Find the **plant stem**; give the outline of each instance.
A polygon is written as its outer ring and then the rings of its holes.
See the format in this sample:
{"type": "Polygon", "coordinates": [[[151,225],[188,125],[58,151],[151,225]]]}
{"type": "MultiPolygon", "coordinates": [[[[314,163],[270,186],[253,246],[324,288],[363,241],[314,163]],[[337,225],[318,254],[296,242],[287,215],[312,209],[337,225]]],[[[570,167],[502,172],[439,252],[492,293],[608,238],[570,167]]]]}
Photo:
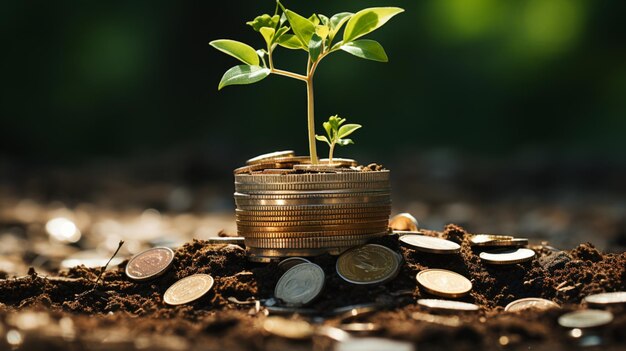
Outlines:
{"type": "Polygon", "coordinates": [[[288,77],[300,80],[306,82],[308,82],[307,77],[302,75],[291,72],[273,68],[272,69],[271,67],[270,72],[271,73],[288,77]]]}
{"type": "Polygon", "coordinates": [[[329,162],[328,160],[329,165],[332,164],[332,163],[334,148],[336,144],[334,143],[333,142],[330,146],[329,155],[329,162]]]}
{"type": "Polygon", "coordinates": [[[308,132],[309,146],[311,162],[313,164],[318,164],[318,159],[316,149],[315,129],[314,110],[314,99],[313,82],[312,75],[309,75],[306,81],[307,91],[307,103],[308,111],[307,109],[308,132]]]}

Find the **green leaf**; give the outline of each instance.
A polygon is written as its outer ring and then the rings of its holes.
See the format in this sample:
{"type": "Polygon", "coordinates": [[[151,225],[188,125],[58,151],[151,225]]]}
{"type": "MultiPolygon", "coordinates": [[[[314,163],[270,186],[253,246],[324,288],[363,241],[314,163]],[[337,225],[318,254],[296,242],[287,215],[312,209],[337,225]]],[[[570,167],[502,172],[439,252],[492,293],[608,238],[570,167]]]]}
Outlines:
{"type": "Polygon", "coordinates": [[[394,16],[404,11],[403,9],[395,7],[379,7],[375,8],[368,8],[360,11],[350,18],[346,25],[343,36],[344,43],[352,41],[377,29],[383,25],[394,16]]]}
{"type": "Polygon", "coordinates": [[[290,10],[285,10],[285,14],[295,34],[305,47],[307,47],[312,37],[315,32],[315,27],[313,23],[307,19],[294,12],[290,10]]]}
{"type": "Polygon", "coordinates": [[[259,81],[265,78],[270,74],[270,70],[266,68],[255,65],[238,65],[226,71],[221,80],[218,87],[220,91],[223,87],[231,85],[241,85],[254,83],[259,81]]]}
{"type": "Polygon", "coordinates": [[[246,22],[246,24],[251,26],[255,31],[259,32],[261,28],[267,27],[272,28],[276,28],[276,27],[280,20],[280,16],[277,15],[271,16],[267,14],[263,14],[265,15],[258,16],[252,21],[246,22]]]}
{"type": "Polygon", "coordinates": [[[272,43],[275,32],[275,29],[273,28],[268,27],[264,27],[260,29],[260,32],[263,37],[265,40],[268,47],[270,47],[272,43]]]}
{"type": "Polygon", "coordinates": [[[317,135],[315,136],[316,140],[320,141],[325,142],[329,145],[331,145],[331,144],[326,136],[317,135]]]}
{"type": "Polygon", "coordinates": [[[354,14],[349,12],[344,12],[333,15],[330,19],[330,31],[329,36],[331,40],[332,41],[337,33],[341,28],[354,14]]]}
{"type": "Polygon", "coordinates": [[[387,62],[388,58],[382,46],[377,42],[373,40],[365,39],[361,39],[363,40],[358,40],[344,44],[340,48],[345,51],[355,56],[366,59],[382,62],[387,62]]]}
{"type": "Polygon", "coordinates": [[[309,21],[315,25],[319,25],[320,21],[319,17],[315,14],[312,14],[308,19],[309,21]]]}
{"type": "Polygon", "coordinates": [[[354,143],[351,139],[339,139],[338,141],[337,139],[337,144],[343,146],[351,144],[355,144],[354,143]]]}
{"type": "Polygon", "coordinates": [[[313,62],[317,61],[318,58],[322,50],[322,46],[323,40],[319,35],[315,34],[314,33],[308,45],[309,50],[309,54],[313,62]]]}
{"type": "Polygon", "coordinates": [[[272,42],[272,44],[277,42],[278,39],[288,31],[290,30],[290,27],[280,27],[276,32],[274,35],[272,42]]]}
{"type": "Polygon", "coordinates": [[[338,134],[338,138],[343,138],[351,134],[358,129],[362,127],[361,125],[357,124],[347,124],[342,126],[339,129],[338,134]]]}
{"type": "Polygon", "coordinates": [[[330,21],[328,17],[324,15],[320,14],[317,15],[320,20],[322,25],[327,26],[329,25],[329,21],[330,21]]]}
{"type": "Polygon", "coordinates": [[[332,128],[330,123],[328,122],[323,122],[323,126],[326,131],[329,138],[332,139],[332,128]]]}
{"type": "Polygon", "coordinates": [[[259,66],[259,58],[256,52],[253,48],[246,44],[237,41],[225,39],[211,41],[209,44],[218,50],[236,58],[246,64],[255,66],[259,66]]]}
{"type": "Polygon", "coordinates": [[[295,49],[293,50],[302,49],[308,52],[308,48],[304,46],[301,42],[295,35],[291,34],[283,34],[277,41],[278,44],[288,49],[295,49]]]}

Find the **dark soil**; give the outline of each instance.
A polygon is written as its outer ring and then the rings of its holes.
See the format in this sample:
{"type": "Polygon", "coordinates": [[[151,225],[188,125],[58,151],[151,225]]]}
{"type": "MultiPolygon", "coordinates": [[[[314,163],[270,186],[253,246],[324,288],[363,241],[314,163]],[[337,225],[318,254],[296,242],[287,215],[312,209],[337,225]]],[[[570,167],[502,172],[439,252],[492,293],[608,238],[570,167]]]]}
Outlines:
{"type": "MultiPolygon", "coordinates": [[[[343,281],[335,272],[336,257],[326,255],[310,258],[326,272],[326,285],[322,294],[306,312],[312,315],[297,314],[288,318],[307,318],[314,323],[339,324],[343,318],[331,315],[333,309],[349,305],[375,303],[382,307],[376,312],[352,320],[375,323],[381,329],[371,335],[409,341],[421,350],[568,350],[584,344],[600,344],[603,349],[624,349],[626,342],[626,315],[622,307],[614,308],[615,320],[605,327],[585,332],[581,338],[570,337],[567,330],[558,326],[557,319],[563,312],[583,308],[582,299],[589,294],[626,290],[626,254],[602,254],[590,244],[582,244],[570,251],[558,251],[546,246],[533,246],[538,257],[529,263],[491,267],[480,262],[477,252],[470,247],[467,233],[458,226],[448,224],[441,236],[462,245],[461,255],[444,255],[426,254],[399,246],[396,236],[392,235],[373,241],[402,253],[405,261],[397,278],[381,286],[358,286],[343,281]],[[457,271],[473,282],[473,292],[460,300],[479,304],[480,313],[459,315],[433,315],[415,305],[416,298],[431,297],[419,289],[415,281],[416,273],[426,268],[441,268],[457,271]],[[540,297],[552,300],[562,305],[562,310],[504,313],[503,306],[522,297],[540,297]]],[[[5,335],[10,329],[20,330],[24,349],[71,350],[101,349],[200,350],[330,349],[333,343],[318,335],[311,340],[292,341],[268,334],[261,329],[262,322],[269,312],[263,308],[256,310],[253,305],[239,305],[227,300],[231,296],[241,301],[272,298],[274,287],[280,274],[275,263],[265,264],[248,262],[244,249],[234,245],[214,245],[196,239],[177,250],[172,268],[164,275],[151,282],[135,283],[124,275],[124,264],[103,274],[103,283],[92,289],[99,270],[77,267],[59,274],[66,279],[46,279],[32,270],[30,276],[0,281],[0,350],[10,349],[5,335]],[[166,289],[177,280],[195,273],[209,273],[216,279],[212,292],[191,304],[175,307],[164,305],[162,297],[166,289]],[[23,325],[31,314],[47,323],[23,325]]],[[[428,235],[438,234],[427,230],[428,235]]]]}

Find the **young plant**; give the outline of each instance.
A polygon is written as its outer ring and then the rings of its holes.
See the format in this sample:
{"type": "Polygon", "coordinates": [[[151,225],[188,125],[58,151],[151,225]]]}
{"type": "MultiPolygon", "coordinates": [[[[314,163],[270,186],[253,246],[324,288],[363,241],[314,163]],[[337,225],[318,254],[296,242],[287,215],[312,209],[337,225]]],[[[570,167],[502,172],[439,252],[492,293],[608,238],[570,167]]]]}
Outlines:
{"type": "Polygon", "coordinates": [[[329,159],[328,163],[331,164],[332,162],[334,149],[336,145],[344,146],[355,143],[350,139],[344,139],[362,126],[358,124],[350,124],[342,125],[346,120],[336,115],[330,117],[328,121],[323,123],[323,126],[328,136],[318,135],[315,136],[318,141],[326,142],[329,146],[329,159]]]}
{"type": "Polygon", "coordinates": [[[260,81],[271,74],[279,75],[305,82],[307,93],[307,116],[308,138],[311,161],[314,165],[318,163],[315,140],[314,103],[313,77],[320,62],[331,53],[341,50],[360,58],[387,63],[388,59],[382,46],[377,41],[361,38],[379,28],[396,15],[405,10],[395,7],[384,7],[366,8],[356,13],[342,12],[329,17],[319,14],[314,14],[307,18],[287,9],[278,0],[274,15],[264,14],[247,23],[262,36],[265,42],[265,48],[257,50],[246,44],[233,40],[223,39],[211,41],[211,46],[237,59],[243,63],[226,71],[219,84],[218,89],[231,85],[251,84],[260,81]],[[279,46],[295,50],[302,50],[308,53],[305,75],[275,68],[273,52],[279,46]],[[338,35],[343,26],[343,37],[338,41],[338,35]]]}

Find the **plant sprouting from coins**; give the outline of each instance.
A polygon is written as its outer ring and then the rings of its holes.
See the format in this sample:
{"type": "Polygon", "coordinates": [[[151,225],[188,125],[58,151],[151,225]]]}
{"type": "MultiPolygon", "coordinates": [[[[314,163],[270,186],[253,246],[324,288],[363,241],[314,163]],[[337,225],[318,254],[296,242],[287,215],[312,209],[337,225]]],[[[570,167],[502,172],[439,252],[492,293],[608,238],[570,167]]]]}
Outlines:
{"type": "Polygon", "coordinates": [[[332,164],[334,149],[336,145],[344,146],[355,143],[350,139],[345,138],[363,126],[356,124],[342,124],[347,120],[336,115],[330,117],[328,121],[323,123],[323,126],[328,136],[318,135],[315,136],[318,141],[326,142],[329,146],[329,164],[332,164]]]}
{"type": "Polygon", "coordinates": [[[287,9],[278,0],[274,15],[264,14],[247,23],[262,36],[265,42],[265,48],[257,50],[246,44],[234,40],[224,39],[210,41],[211,46],[237,59],[243,63],[226,71],[219,84],[218,89],[231,85],[251,84],[262,80],[271,74],[284,76],[305,82],[307,93],[307,115],[308,139],[311,162],[316,165],[318,161],[315,142],[314,101],[313,78],[320,62],[330,54],[341,50],[360,58],[387,63],[388,58],[382,46],[377,41],[361,38],[379,28],[404,9],[394,7],[376,7],[363,9],[355,13],[345,12],[338,13],[330,17],[320,14],[314,14],[307,18],[287,9]],[[302,50],[308,53],[305,75],[276,68],[274,62],[274,50],[279,46],[294,50],[302,50]],[[343,33],[341,39],[337,37],[343,27],[343,33]]]}

